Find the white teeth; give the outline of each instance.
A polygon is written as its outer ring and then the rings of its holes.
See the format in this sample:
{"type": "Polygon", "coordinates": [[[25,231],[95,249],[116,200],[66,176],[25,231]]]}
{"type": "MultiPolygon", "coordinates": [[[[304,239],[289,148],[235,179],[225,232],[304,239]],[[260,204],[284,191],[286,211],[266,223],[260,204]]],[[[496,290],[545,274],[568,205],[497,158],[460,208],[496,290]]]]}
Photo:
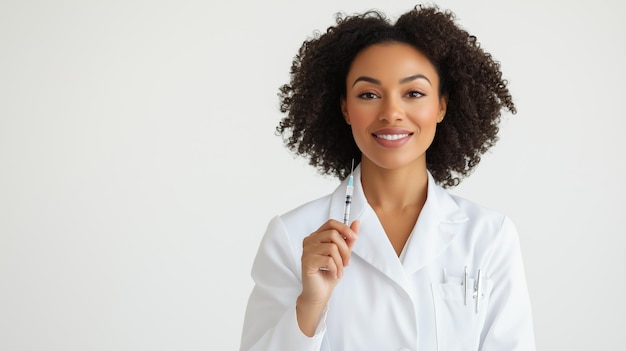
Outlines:
{"type": "Polygon", "coordinates": [[[404,138],[410,135],[408,134],[379,134],[381,135],[376,135],[377,138],[379,138],[387,140],[396,140],[404,138]]]}

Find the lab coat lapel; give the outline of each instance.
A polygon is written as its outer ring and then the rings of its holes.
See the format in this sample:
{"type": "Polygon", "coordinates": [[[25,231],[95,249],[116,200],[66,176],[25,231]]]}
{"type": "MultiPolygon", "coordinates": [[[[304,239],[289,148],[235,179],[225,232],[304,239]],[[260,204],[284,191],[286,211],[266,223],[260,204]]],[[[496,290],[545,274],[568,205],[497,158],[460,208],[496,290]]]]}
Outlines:
{"type": "Polygon", "coordinates": [[[361,222],[361,226],[359,232],[359,237],[353,248],[353,254],[357,255],[408,291],[410,287],[409,281],[401,262],[398,258],[395,251],[388,238],[376,214],[371,207],[366,206],[360,218],[361,222]]]}
{"type": "Polygon", "coordinates": [[[441,255],[458,233],[461,232],[468,218],[464,211],[458,207],[452,196],[439,186],[435,184],[434,178],[429,172],[427,200],[420,214],[417,222],[406,245],[403,263],[404,268],[407,274],[412,274],[431,262],[441,255]]]}
{"type": "MultiPolygon", "coordinates": [[[[361,222],[359,232],[359,236],[353,247],[353,253],[380,271],[402,287],[408,290],[410,286],[403,267],[385,233],[375,213],[367,202],[362,189],[360,166],[354,169],[354,190],[351,209],[350,222],[357,219],[361,222]]],[[[345,180],[337,189],[333,194],[330,217],[339,220],[343,218],[347,180],[345,180]]]]}

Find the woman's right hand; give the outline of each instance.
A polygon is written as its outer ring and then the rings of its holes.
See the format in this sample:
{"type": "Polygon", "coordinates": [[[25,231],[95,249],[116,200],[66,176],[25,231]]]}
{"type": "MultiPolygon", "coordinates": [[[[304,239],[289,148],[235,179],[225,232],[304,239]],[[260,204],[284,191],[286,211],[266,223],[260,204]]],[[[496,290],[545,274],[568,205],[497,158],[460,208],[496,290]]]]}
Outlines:
{"type": "Polygon", "coordinates": [[[298,299],[296,307],[299,327],[307,336],[313,336],[319,317],[329,300],[333,290],[344,273],[344,268],[349,264],[352,248],[358,236],[359,222],[355,220],[350,227],[338,221],[330,219],[326,222],[316,231],[308,236],[303,240],[302,269],[302,292],[298,299]]]}

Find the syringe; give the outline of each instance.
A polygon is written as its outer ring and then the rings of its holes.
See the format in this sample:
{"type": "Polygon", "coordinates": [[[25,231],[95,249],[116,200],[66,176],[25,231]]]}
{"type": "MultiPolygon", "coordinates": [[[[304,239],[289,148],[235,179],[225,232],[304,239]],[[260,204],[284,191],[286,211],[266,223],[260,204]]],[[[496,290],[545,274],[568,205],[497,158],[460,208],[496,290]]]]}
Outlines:
{"type": "Polygon", "coordinates": [[[354,159],[352,159],[351,173],[350,174],[347,187],[346,188],[346,196],[344,210],[343,223],[347,225],[349,225],[349,218],[353,192],[353,177],[354,163],[354,159]]]}

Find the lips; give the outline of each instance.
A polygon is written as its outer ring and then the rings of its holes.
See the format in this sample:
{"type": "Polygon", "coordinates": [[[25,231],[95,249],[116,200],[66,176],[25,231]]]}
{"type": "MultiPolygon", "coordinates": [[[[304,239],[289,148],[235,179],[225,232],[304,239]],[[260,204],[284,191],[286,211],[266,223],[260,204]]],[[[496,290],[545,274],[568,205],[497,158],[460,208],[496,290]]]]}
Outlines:
{"type": "Polygon", "coordinates": [[[375,137],[387,140],[396,140],[404,138],[410,135],[410,134],[406,133],[408,134],[382,134],[374,135],[375,137]]]}
{"type": "Polygon", "coordinates": [[[397,147],[401,146],[408,141],[413,134],[413,132],[407,130],[402,128],[386,128],[378,130],[371,134],[375,139],[381,146],[388,147],[397,147]]]}

